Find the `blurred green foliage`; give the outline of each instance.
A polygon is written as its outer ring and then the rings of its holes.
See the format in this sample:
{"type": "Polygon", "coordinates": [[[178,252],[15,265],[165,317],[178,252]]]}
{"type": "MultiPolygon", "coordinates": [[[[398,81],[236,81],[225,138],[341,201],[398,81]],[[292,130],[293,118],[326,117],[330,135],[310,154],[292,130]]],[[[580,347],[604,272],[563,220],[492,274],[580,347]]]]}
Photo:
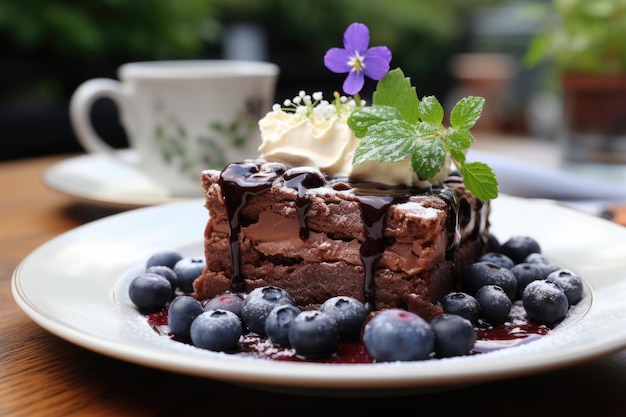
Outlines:
{"type": "Polygon", "coordinates": [[[419,72],[424,71],[456,41],[464,27],[464,21],[472,10],[481,6],[502,2],[500,0],[336,0],[295,1],[289,0],[0,0],[0,39],[11,44],[13,49],[25,53],[36,53],[63,59],[102,60],[174,59],[198,56],[204,48],[219,45],[219,27],[231,22],[243,21],[257,23],[270,32],[273,49],[295,50],[299,55],[313,55],[321,57],[327,48],[340,44],[343,31],[351,22],[360,21],[367,24],[371,30],[373,44],[390,46],[396,57],[402,57],[400,64],[419,72]]]}
{"type": "Polygon", "coordinates": [[[545,26],[532,41],[525,58],[527,63],[535,65],[543,61],[549,61],[555,64],[560,71],[605,74],[617,74],[626,72],[626,0],[554,0],[548,4],[549,8],[545,26]]]}
{"type": "Polygon", "coordinates": [[[117,60],[134,59],[166,59],[191,56],[198,53],[207,35],[206,26],[215,2],[204,0],[0,0],[0,38],[14,50],[23,55],[33,54],[64,59],[105,60],[113,58],[117,60]]]}
{"type": "Polygon", "coordinates": [[[473,11],[480,7],[501,3],[502,0],[328,0],[304,1],[282,0],[217,0],[216,13],[220,18],[234,21],[238,19],[257,22],[263,25],[281,44],[272,43],[269,47],[284,48],[312,56],[322,57],[325,51],[332,46],[341,46],[342,34],[349,24],[356,21],[364,23],[370,27],[371,45],[386,45],[393,51],[392,66],[402,66],[408,74],[425,72],[440,63],[441,58],[450,54],[466,28],[465,23],[473,11]]]}

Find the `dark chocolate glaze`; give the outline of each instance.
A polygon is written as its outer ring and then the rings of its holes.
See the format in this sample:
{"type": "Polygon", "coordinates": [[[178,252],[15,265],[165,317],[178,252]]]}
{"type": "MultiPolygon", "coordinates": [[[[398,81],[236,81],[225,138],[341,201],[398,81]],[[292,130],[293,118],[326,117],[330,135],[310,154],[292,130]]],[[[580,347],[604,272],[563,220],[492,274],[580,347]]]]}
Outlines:
{"type": "Polygon", "coordinates": [[[292,188],[297,190],[298,194],[295,204],[298,216],[300,228],[299,235],[302,240],[308,239],[309,235],[309,230],[306,223],[306,219],[308,215],[311,206],[311,202],[307,196],[307,190],[315,188],[323,187],[327,182],[320,172],[312,170],[299,168],[293,168],[284,173],[283,177],[285,181],[285,186],[292,188]]]}
{"type": "Polygon", "coordinates": [[[453,262],[454,260],[454,253],[460,244],[461,240],[461,232],[459,220],[459,216],[460,202],[457,194],[453,189],[445,187],[437,187],[435,195],[439,196],[444,201],[447,203],[451,215],[447,219],[446,229],[448,234],[448,246],[446,250],[446,260],[453,262]]]}
{"type": "Polygon", "coordinates": [[[385,242],[384,233],[386,214],[389,207],[397,198],[390,196],[371,196],[361,195],[357,197],[360,203],[361,217],[364,225],[365,239],[360,249],[360,255],[364,270],[364,285],[363,294],[365,302],[370,309],[375,309],[375,264],[385,250],[385,242]]]}
{"type": "MultiPolygon", "coordinates": [[[[242,225],[241,210],[247,203],[249,197],[269,191],[276,180],[281,179],[282,184],[297,191],[295,206],[300,226],[299,237],[305,241],[310,235],[306,220],[311,207],[311,202],[308,196],[309,190],[343,182],[346,179],[326,179],[319,171],[308,168],[287,169],[284,165],[276,163],[268,164],[252,161],[229,164],[222,172],[219,180],[228,216],[230,253],[232,266],[231,289],[235,292],[245,292],[245,280],[241,273],[241,265],[239,245],[239,233],[242,225]]],[[[371,309],[375,310],[375,275],[376,263],[386,248],[384,230],[386,223],[386,215],[391,205],[408,201],[412,195],[436,195],[448,204],[450,215],[446,226],[449,244],[446,251],[446,260],[450,262],[454,261],[454,253],[461,240],[459,220],[459,200],[455,191],[446,185],[424,189],[404,186],[387,186],[382,184],[367,182],[350,182],[350,188],[355,189],[355,196],[359,202],[364,229],[365,240],[361,246],[360,253],[364,271],[364,284],[363,293],[364,299],[371,309]]],[[[486,227],[481,220],[480,229],[486,227]]]]}
{"type": "Polygon", "coordinates": [[[270,189],[273,181],[284,173],[285,167],[280,164],[266,164],[262,170],[259,164],[245,162],[230,164],[222,171],[219,180],[227,212],[229,225],[229,241],[232,270],[231,281],[231,287],[234,292],[245,292],[245,280],[241,273],[241,266],[239,244],[239,234],[241,226],[241,210],[246,204],[250,196],[260,194],[270,189]]]}

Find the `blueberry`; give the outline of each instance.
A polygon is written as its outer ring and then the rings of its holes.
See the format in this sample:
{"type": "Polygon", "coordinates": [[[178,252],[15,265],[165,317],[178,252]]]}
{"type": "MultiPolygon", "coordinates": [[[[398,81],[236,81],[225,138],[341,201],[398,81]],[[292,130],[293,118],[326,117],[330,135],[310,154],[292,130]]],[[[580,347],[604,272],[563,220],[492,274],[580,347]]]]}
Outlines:
{"type": "Polygon", "coordinates": [[[147,268],[145,272],[154,273],[162,276],[166,278],[170,283],[173,290],[177,289],[178,283],[178,279],[176,273],[169,267],[162,265],[155,265],[147,268]]]}
{"type": "Polygon", "coordinates": [[[129,296],[131,300],[140,310],[149,311],[154,311],[162,309],[172,297],[173,291],[168,280],[160,275],[143,272],[132,280],[129,286],[129,296]]]}
{"type": "Polygon", "coordinates": [[[488,236],[487,245],[487,249],[490,251],[496,252],[500,252],[501,244],[499,240],[495,235],[491,234],[488,236]]]}
{"type": "Polygon", "coordinates": [[[521,299],[523,294],[524,290],[529,283],[536,280],[544,278],[544,271],[541,265],[525,262],[521,262],[523,263],[516,264],[511,270],[517,281],[517,290],[516,299],[521,299]]]}
{"type": "Polygon", "coordinates": [[[190,327],[195,318],[204,312],[200,301],[190,296],[180,296],[173,300],[169,306],[168,311],[168,325],[170,329],[178,339],[188,340],[190,336],[190,327]]]}
{"type": "Polygon", "coordinates": [[[479,261],[487,262],[495,264],[507,269],[511,269],[515,264],[509,257],[501,253],[497,252],[487,252],[481,256],[478,260],[479,261]]]}
{"type": "Polygon", "coordinates": [[[272,309],[279,305],[294,304],[293,298],[283,289],[273,286],[266,286],[254,289],[247,295],[243,303],[242,310],[242,319],[251,331],[263,336],[265,333],[265,321],[272,309]]]}
{"type": "Polygon", "coordinates": [[[435,341],[434,350],[437,357],[449,357],[466,355],[470,353],[476,341],[476,332],[473,325],[469,320],[457,315],[444,313],[444,314],[434,318],[430,324],[432,330],[435,336],[435,341]]]}
{"type": "Polygon", "coordinates": [[[569,307],[567,297],[564,292],[557,284],[543,280],[538,280],[530,283],[523,292],[523,305],[526,311],[528,319],[532,321],[550,326],[560,322],[565,316],[569,307]]]}
{"type": "Polygon", "coordinates": [[[418,315],[404,310],[396,309],[382,310],[374,316],[364,327],[363,338],[364,343],[370,355],[378,362],[427,360],[434,350],[435,336],[429,324],[418,315]]]}
{"type": "Polygon", "coordinates": [[[146,269],[155,266],[165,266],[172,269],[177,262],[183,258],[181,254],[177,251],[172,249],[168,249],[157,252],[150,256],[146,264],[146,269]]]}
{"type": "Polygon", "coordinates": [[[492,324],[499,324],[506,321],[510,313],[512,306],[512,301],[500,286],[494,285],[485,285],[476,292],[476,298],[480,305],[482,318],[492,324]]]}
{"type": "Polygon", "coordinates": [[[522,263],[530,253],[541,253],[541,248],[538,242],[530,236],[513,236],[501,245],[500,252],[512,259],[514,263],[522,263]]]}
{"type": "Polygon", "coordinates": [[[442,308],[444,313],[458,315],[468,320],[473,323],[477,322],[480,316],[480,306],[477,300],[473,296],[463,292],[453,292],[446,295],[441,301],[442,308]]]}
{"type": "Polygon", "coordinates": [[[565,269],[560,269],[549,274],[545,281],[556,283],[564,292],[568,300],[569,305],[575,305],[582,299],[583,293],[583,285],[581,277],[572,271],[565,269]]]}
{"type": "Polygon", "coordinates": [[[181,291],[185,293],[191,293],[194,291],[193,287],[193,283],[201,274],[205,266],[205,260],[200,257],[184,257],[174,265],[173,269],[178,278],[178,285],[181,291]]]}
{"type": "Polygon", "coordinates": [[[199,315],[192,323],[190,329],[191,342],[198,347],[214,351],[232,351],[237,349],[239,340],[243,332],[240,318],[232,312],[224,310],[209,310],[199,315]]]}
{"type": "Polygon", "coordinates": [[[234,293],[225,293],[214,297],[207,301],[204,307],[205,311],[218,309],[230,311],[241,317],[242,308],[243,304],[243,300],[242,296],[234,293]]]}
{"type": "Polygon", "coordinates": [[[289,343],[295,350],[297,355],[307,358],[318,358],[331,356],[338,350],[339,330],[336,321],[326,314],[316,310],[304,311],[295,317],[290,324],[288,335],[289,343]]]}
{"type": "Polygon", "coordinates": [[[288,304],[275,307],[268,315],[265,322],[265,334],[274,344],[282,346],[289,346],[289,329],[294,318],[302,311],[294,305],[288,304]]]}
{"type": "Polygon", "coordinates": [[[543,271],[543,275],[542,279],[544,279],[551,273],[561,268],[558,265],[546,259],[544,255],[539,253],[532,253],[527,256],[523,262],[524,263],[528,263],[535,264],[541,267],[542,271],[543,271]]]}
{"type": "Polygon", "coordinates": [[[474,262],[467,267],[463,273],[463,287],[465,291],[471,294],[475,294],[478,289],[486,285],[498,285],[504,290],[511,300],[515,299],[517,291],[517,280],[511,271],[500,266],[487,262],[474,262]]]}
{"type": "Polygon", "coordinates": [[[368,310],[365,305],[355,298],[344,296],[337,296],[327,300],[321,305],[319,310],[329,315],[337,322],[339,329],[339,335],[341,340],[359,340],[363,325],[368,315],[368,310]]]}

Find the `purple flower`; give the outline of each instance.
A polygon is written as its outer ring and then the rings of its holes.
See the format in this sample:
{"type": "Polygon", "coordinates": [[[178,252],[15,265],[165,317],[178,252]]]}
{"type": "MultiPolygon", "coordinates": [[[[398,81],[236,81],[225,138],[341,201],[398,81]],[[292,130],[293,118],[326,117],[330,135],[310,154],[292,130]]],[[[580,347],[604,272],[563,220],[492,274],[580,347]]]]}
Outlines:
{"type": "Polygon", "coordinates": [[[364,75],[374,80],[381,80],[389,70],[391,58],[391,51],[385,46],[381,46],[369,48],[370,36],[368,27],[361,23],[352,23],[344,33],[343,40],[344,48],[332,48],[328,50],[324,57],[324,62],[326,67],[333,72],[338,73],[349,73],[343,84],[343,89],[346,94],[351,95],[357,94],[363,88],[364,82],[364,75]]]}

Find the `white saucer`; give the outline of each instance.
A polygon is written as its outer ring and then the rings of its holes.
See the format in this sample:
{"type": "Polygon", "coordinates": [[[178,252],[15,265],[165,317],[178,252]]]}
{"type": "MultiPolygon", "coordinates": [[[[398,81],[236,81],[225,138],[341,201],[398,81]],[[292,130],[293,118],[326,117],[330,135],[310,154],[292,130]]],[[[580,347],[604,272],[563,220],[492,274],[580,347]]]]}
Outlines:
{"type": "MultiPolygon", "coordinates": [[[[45,171],[43,177],[44,183],[53,189],[77,198],[82,201],[92,204],[114,208],[127,209],[183,201],[187,198],[177,198],[169,196],[167,190],[152,181],[136,169],[104,155],[92,154],[86,154],[64,160],[52,166],[45,171]]],[[[120,150],[120,154],[124,157],[131,158],[133,151],[128,150],[120,150]]],[[[197,197],[201,197],[202,191],[199,183],[197,197]]]]}

